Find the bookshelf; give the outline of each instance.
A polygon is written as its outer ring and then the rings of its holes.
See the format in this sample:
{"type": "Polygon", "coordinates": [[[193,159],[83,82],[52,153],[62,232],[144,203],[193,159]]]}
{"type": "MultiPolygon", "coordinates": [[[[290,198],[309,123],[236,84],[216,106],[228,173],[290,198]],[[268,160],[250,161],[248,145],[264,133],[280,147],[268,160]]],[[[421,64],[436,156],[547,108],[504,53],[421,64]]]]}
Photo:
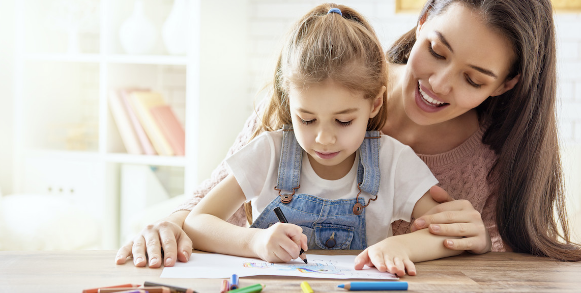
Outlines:
{"type": "MultiPolygon", "coordinates": [[[[118,32],[121,23],[130,16],[134,8],[134,0],[96,0],[81,1],[94,6],[88,25],[77,34],[79,53],[68,50],[68,33],[57,27],[51,27],[50,14],[63,0],[16,0],[16,37],[14,109],[14,193],[63,193],[101,222],[102,249],[115,249],[119,247],[121,165],[126,164],[151,166],[164,177],[178,176],[168,181],[174,182],[170,189],[173,195],[192,192],[198,182],[200,79],[200,20],[202,12],[201,0],[187,0],[187,33],[188,52],[183,55],[171,55],[166,52],[159,31],[156,44],[147,55],[134,55],[125,53],[120,43],[118,32]],[[186,156],[169,156],[127,155],[109,108],[108,97],[110,89],[141,86],[162,93],[184,127],[186,134],[186,156]]],[[[160,31],[174,4],[174,0],[143,0],[144,12],[160,31]]]]}

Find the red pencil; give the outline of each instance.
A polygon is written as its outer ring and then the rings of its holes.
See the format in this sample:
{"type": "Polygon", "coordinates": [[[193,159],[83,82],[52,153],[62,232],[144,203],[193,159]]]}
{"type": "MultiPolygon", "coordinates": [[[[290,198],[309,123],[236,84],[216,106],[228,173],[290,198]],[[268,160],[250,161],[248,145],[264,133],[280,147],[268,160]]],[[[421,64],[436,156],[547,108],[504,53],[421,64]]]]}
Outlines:
{"type": "Polygon", "coordinates": [[[99,289],[104,288],[135,288],[140,287],[140,285],[132,284],[120,284],[122,285],[117,285],[113,286],[103,287],[88,289],[83,290],[82,293],[98,293],[99,289]]]}

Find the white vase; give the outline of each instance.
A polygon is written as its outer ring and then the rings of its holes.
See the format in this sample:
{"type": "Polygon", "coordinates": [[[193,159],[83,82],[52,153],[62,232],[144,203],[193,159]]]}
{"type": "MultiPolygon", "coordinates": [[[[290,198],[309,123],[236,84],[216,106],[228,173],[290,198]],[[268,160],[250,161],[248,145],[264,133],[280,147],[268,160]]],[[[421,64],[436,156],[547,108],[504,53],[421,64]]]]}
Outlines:
{"type": "Polygon", "coordinates": [[[175,0],[171,11],[162,28],[162,37],[165,47],[169,54],[176,55],[184,55],[187,51],[187,9],[186,0],[175,0]]]}
{"type": "Polygon", "coordinates": [[[150,53],[154,46],[156,41],[156,35],[157,31],[153,22],[146,17],[143,10],[143,2],[140,0],[136,0],[134,6],[134,10],[131,16],[123,22],[120,28],[119,35],[121,45],[126,52],[130,54],[145,54],[150,53]]]}

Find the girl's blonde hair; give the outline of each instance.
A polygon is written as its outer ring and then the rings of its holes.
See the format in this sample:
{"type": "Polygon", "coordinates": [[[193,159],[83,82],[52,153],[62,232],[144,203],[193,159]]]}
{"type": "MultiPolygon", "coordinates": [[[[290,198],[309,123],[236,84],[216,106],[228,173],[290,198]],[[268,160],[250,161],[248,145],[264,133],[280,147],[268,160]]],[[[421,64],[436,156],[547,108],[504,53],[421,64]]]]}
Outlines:
{"type": "MultiPolygon", "coordinates": [[[[277,61],[274,77],[270,85],[271,96],[264,109],[261,123],[251,137],[255,137],[261,132],[281,129],[284,124],[291,124],[291,119],[288,101],[288,90],[291,85],[306,88],[310,85],[330,79],[349,90],[363,93],[366,99],[374,99],[387,83],[386,61],[384,53],[379,41],[373,29],[364,17],[351,8],[341,5],[326,3],[316,7],[295,23],[287,37],[277,61]],[[334,13],[328,13],[331,8],[338,8],[342,14],[334,13]]],[[[367,130],[380,130],[386,122],[386,111],[381,111],[378,115],[368,121],[367,130]]],[[[386,104],[387,94],[383,93],[383,104],[386,104]]]]}

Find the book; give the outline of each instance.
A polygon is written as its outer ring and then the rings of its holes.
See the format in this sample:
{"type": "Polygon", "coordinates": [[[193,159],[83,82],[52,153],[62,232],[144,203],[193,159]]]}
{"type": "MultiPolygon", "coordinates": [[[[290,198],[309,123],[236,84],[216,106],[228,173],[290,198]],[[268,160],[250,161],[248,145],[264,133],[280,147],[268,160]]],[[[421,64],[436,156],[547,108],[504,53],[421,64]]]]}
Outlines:
{"type": "Polygon", "coordinates": [[[169,105],[164,105],[162,106],[157,106],[150,109],[152,115],[155,121],[156,121],[162,132],[165,136],[176,155],[181,156],[185,156],[185,132],[183,127],[177,118],[169,105]]]}
{"type": "Polygon", "coordinates": [[[172,156],[175,154],[168,141],[153,117],[150,110],[153,107],[166,105],[166,104],[161,94],[153,92],[132,91],[134,92],[129,93],[130,101],[145,132],[149,138],[155,150],[159,155],[168,156],[172,156]]]}
{"type": "Polygon", "coordinates": [[[142,149],[144,154],[149,155],[155,155],[157,154],[138,119],[129,99],[128,95],[133,90],[123,89],[125,90],[120,90],[120,94],[121,100],[128,115],[129,119],[138,138],[142,149]]]}
{"type": "Polygon", "coordinates": [[[120,98],[116,91],[111,90],[109,94],[109,107],[114,120],[116,124],[124,146],[129,154],[143,154],[143,150],[138,139],[136,134],[132,126],[126,110],[120,99],[120,98]]]}

